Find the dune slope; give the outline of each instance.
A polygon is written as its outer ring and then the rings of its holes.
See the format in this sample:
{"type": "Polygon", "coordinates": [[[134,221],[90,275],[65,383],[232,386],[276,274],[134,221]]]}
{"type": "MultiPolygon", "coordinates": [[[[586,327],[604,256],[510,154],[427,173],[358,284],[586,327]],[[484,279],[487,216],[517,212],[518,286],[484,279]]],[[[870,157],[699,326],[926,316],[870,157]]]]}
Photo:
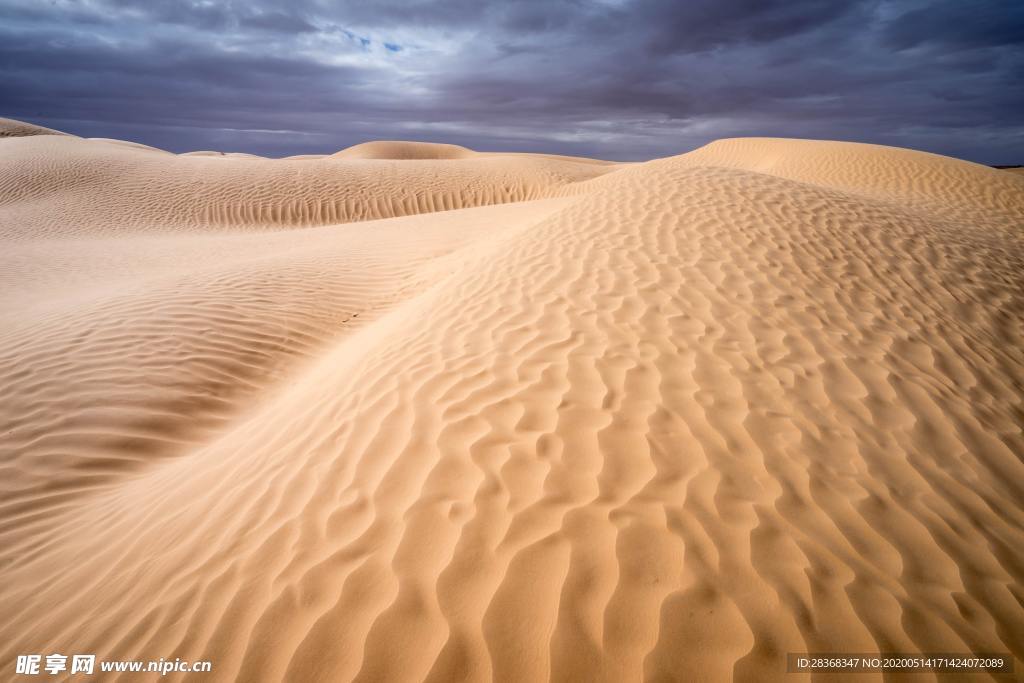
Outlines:
{"type": "Polygon", "coordinates": [[[816,141],[726,140],[678,157],[622,166],[383,143],[333,157],[284,160],[186,157],[68,137],[35,136],[0,139],[0,488],[0,662],[28,652],[94,652],[102,658],[212,660],[211,680],[608,680],[784,680],[787,651],[1024,652],[1024,177],[908,150],[816,141]]]}

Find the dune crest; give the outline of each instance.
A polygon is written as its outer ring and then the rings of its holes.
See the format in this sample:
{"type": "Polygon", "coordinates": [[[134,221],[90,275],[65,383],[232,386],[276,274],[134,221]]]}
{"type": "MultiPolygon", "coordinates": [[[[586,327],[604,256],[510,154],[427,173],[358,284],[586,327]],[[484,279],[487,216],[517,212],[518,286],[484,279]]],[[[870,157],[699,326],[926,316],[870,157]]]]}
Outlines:
{"type": "Polygon", "coordinates": [[[630,165],[373,143],[325,158],[275,160],[185,157],[73,138],[41,137],[0,139],[0,519],[0,660],[28,652],[95,652],[108,659],[179,658],[214,662],[208,680],[784,680],[787,651],[1024,652],[1024,177],[908,150],[820,141],[725,140],[677,157],[630,165]]]}

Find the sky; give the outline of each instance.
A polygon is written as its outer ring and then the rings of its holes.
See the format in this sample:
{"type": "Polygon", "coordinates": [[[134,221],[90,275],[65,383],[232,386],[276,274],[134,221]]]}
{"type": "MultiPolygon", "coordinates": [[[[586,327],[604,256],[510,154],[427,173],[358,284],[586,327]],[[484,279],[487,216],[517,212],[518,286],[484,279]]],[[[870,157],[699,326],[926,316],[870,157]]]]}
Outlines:
{"type": "Polygon", "coordinates": [[[0,114],[83,136],[133,140],[176,152],[210,149],[275,156],[332,152],[369,139],[445,141],[482,150],[547,152],[629,160],[675,155],[722,137],[771,136],[850,140],[915,148],[991,164],[1024,164],[1024,1],[1013,0],[406,0],[0,0],[0,114]]]}

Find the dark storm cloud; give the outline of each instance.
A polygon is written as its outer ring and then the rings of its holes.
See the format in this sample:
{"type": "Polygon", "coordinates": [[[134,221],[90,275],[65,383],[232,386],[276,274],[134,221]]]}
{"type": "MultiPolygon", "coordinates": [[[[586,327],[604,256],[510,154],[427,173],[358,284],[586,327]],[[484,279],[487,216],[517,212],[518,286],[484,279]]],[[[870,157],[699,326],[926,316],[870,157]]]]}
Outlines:
{"type": "Polygon", "coordinates": [[[856,14],[860,6],[856,3],[837,2],[833,0],[733,0],[729,2],[679,2],[672,0],[639,0],[635,8],[625,13],[625,19],[630,27],[641,33],[648,28],[649,34],[645,37],[648,47],[656,51],[675,52],[695,52],[715,47],[739,44],[766,44],[813,30],[819,30],[848,14],[856,14]]]}
{"type": "Polygon", "coordinates": [[[945,0],[941,2],[917,3],[885,26],[884,37],[891,46],[901,49],[925,44],[945,49],[978,48],[1024,44],[1024,4],[1011,0],[999,2],[964,2],[960,0],[945,0]]]}
{"type": "Polygon", "coordinates": [[[211,147],[271,154],[327,152],[371,138],[427,139],[491,149],[539,150],[619,158],[641,158],[678,153],[720,136],[753,135],[836,138],[915,147],[992,163],[1021,163],[1024,158],[1024,49],[1024,4],[1006,1],[782,0],[644,0],[384,1],[262,0],[213,2],[165,0],[0,0],[0,113],[83,135],[126,138],[178,151],[211,147]]]}

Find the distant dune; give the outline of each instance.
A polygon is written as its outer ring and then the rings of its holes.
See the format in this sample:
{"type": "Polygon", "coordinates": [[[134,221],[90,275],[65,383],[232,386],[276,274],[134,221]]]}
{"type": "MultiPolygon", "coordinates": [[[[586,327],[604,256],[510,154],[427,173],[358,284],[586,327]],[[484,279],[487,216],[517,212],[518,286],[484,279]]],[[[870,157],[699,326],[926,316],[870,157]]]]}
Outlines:
{"type": "Polygon", "coordinates": [[[55,130],[25,122],[0,117],[0,138],[17,137],[23,137],[39,135],[65,135],[64,133],[55,130]]]}
{"type": "Polygon", "coordinates": [[[787,652],[1010,652],[1024,658],[1024,175],[905,149],[836,142],[772,139],[723,139],[687,154],[631,165],[544,155],[478,153],[455,145],[373,141],[332,154],[276,160],[215,152],[176,155],[133,143],[84,139],[10,120],[0,122],[0,662],[28,653],[95,653],[104,659],[210,659],[214,672],[189,680],[588,681],[804,680],[785,673],[787,652]]]}
{"type": "Polygon", "coordinates": [[[331,155],[334,158],[407,160],[416,159],[458,159],[470,157],[475,154],[472,150],[456,145],[419,142],[393,141],[374,141],[356,145],[331,155]]]}

